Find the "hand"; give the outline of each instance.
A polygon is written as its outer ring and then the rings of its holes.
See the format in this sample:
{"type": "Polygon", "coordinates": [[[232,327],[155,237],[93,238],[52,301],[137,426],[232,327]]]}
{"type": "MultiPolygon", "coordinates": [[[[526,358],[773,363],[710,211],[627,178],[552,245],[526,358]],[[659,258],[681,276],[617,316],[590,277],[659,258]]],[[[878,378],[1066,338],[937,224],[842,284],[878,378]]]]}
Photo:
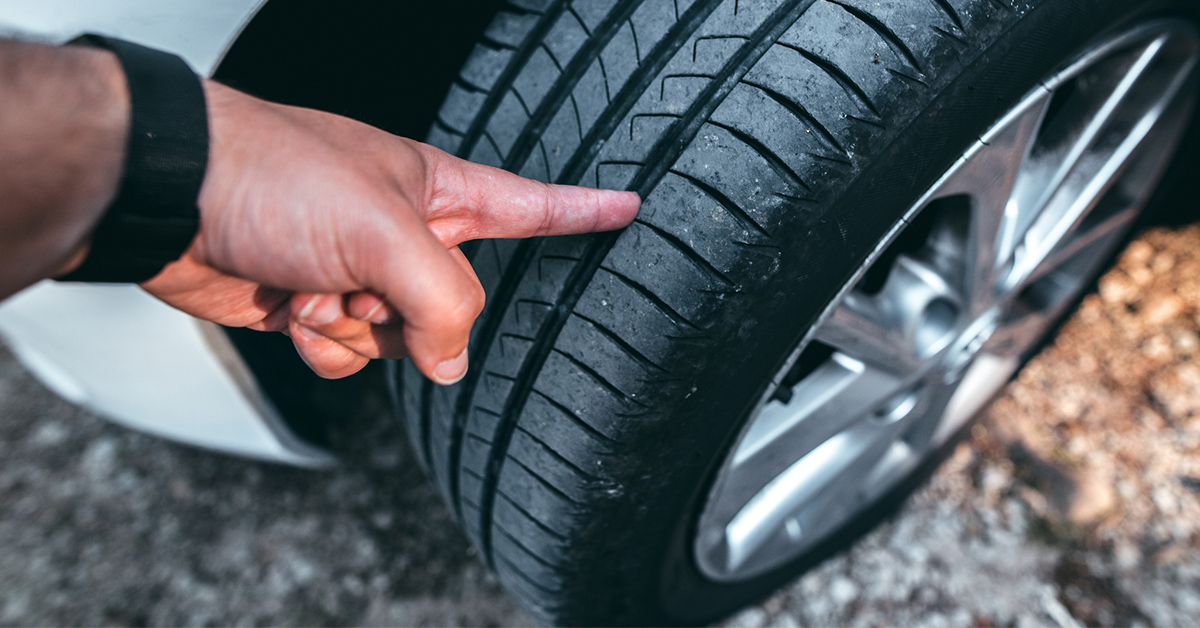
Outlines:
{"type": "Polygon", "coordinates": [[[358,371],[371,359],[411,357],[418,368],[437,383],[452,383],[465,375],[470,327],[484,306],[484,291],[458,244],[477,238],[512,238],[611,230],[631,223],[640,202],[636,194],[551,185],[528,180],[501,170],[463,161],[427,145],[391,135],[341,116],[265,102],[212,82],[206,82],[211,134],[208,172],[199,198],[201,229],[189,252],[142,287],[166,302],[195,316],[225,325],[287,331],[305,361],[322,377],[342,377],[358,371]]]}

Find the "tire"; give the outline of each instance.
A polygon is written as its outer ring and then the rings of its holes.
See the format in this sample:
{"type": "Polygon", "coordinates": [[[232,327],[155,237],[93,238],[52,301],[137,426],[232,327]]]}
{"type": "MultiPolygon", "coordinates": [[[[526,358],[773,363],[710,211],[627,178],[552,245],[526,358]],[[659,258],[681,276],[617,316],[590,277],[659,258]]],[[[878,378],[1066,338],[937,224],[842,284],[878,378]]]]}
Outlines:
{"type": "Polygon", "coordinates": [[[616,233],[523,241],[484,241],[467,250],[490,299],[471,335],[472,370],[457,386],[435,387],[407,364],[393,365],[396,399],[417,454],[488,565],[527,612],[546,624],[697,624],[717,619],[761,597],[850,543],[891,512],[928,475],[955,440],[948,440],[810,549],[766,569],[729,578],[715,577],[696,558],[701,515],[748,423],[798,355],[825,312],[876,258],[915,203],[1014,104],[1098,37],[1137,20],[1168,14],[1190,16],[1192,4],[1106,0],[1048,0],[1010,5],[1007,0],[517,0],[504,8],[486,32],[446,98],[428,140],[449,152],[544,181],[636,190],[645,200],[636,224],[616,233]]]}

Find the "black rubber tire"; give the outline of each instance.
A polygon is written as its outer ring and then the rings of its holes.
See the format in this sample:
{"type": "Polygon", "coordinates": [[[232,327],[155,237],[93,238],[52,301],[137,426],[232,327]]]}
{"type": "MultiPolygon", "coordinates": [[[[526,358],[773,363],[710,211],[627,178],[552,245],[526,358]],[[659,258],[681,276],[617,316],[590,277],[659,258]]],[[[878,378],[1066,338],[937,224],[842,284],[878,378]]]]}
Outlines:
{"type": "Polygon", "coordinates": [[[700,576],[689,552],[695,518],[717,467],[764,387],[826,305],[905,210],[1010,105],[1097,35],[1142,15],[1191,12],[1195,4],[1125,0],[1046,0],[1015,5],[997,0],[518,0],[501,10],[450,91],[428,140],[450,152],[542,180],[636,190],[646,199],[636,224],[621,232],[594,236],[480,243],[469,252],[490,299],[472,334],[470,374],[447,389],[429,384],[408,364],[393,372],[400,405],[417,453],[487,562],[520,604],[540,622],[589,625],[694,623],[711,621],[753,601],[857,538],[890,511],[936,466],[934,458],[882,502],[808,556],[748,582],[719,585],[700,576]]]}

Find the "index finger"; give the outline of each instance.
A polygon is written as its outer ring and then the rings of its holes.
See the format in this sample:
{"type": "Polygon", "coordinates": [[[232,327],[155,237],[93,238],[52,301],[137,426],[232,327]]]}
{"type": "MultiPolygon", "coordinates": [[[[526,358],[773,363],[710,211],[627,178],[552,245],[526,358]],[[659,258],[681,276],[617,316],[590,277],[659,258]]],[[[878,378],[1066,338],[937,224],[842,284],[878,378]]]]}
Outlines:
{"type": "Polygon", "coordinates": [[[561,235],[614,230],[628,225],[636,216],[641,200],[637,193],[541,183],[497,168],[465,161],[434,149],[438,154],[430,155],[431,196],[425,214],[426,223],[448,247],[463,241],[481,238],[524,238],[536,236],[561,235]]]}

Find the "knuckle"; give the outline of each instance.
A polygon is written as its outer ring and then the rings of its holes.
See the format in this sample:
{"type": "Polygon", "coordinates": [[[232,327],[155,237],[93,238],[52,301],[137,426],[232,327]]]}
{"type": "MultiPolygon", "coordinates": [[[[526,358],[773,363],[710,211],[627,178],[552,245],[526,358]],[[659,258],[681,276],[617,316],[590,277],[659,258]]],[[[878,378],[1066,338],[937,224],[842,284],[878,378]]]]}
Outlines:
{"type": "Polygon", "coordinates": [[[483,309],[485,301],[485,295],[482,287],[472,282],[463,292],[453,305],[448,308],[443,316],[448,328],[458,331],[465,328],[470,328],[483,309]]]}

